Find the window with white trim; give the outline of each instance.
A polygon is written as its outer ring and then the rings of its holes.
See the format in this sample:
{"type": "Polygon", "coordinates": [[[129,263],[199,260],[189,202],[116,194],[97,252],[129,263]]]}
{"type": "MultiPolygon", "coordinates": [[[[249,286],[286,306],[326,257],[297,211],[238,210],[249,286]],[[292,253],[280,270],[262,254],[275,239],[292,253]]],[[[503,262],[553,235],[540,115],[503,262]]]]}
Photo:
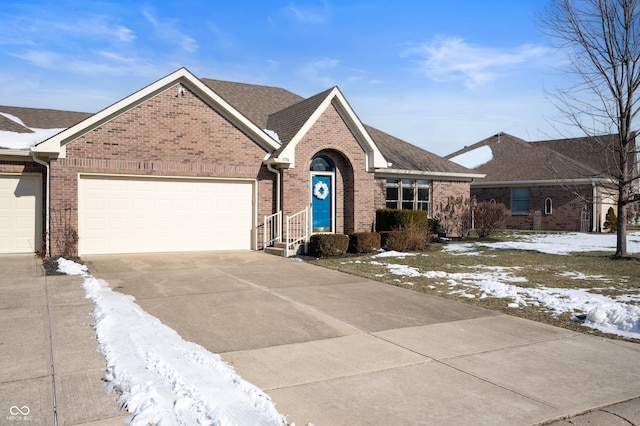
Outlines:
{"type": "Polygon", "coordinates": [[[549,197],[545,199],[544,209],[545,215],[551,215],[553,212],[553,203],[551,198],[549,197]]]}
{"type": "Polygon", "coordinates": [[[405,209],[430,211],[430,192],[431,186],[429,180],[403,179],[386,179],[386,207],[396,209],[405,209]]]}

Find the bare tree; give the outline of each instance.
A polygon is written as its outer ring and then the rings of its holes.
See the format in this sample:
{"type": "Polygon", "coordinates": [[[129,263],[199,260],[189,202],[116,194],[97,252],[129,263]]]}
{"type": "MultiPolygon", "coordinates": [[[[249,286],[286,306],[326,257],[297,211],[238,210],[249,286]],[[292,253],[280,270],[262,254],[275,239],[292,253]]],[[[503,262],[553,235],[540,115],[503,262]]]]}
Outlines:
{"type": "Polygon", "coordinates": [[[596,139],[603,133],[613,133],[617,135],[613,144],[603,145],[603,154],[611,158],[607,173],[615,184],[617,195],[617,236],[616,257],[627,257],[626,227],[627,223],[627,206],[638,199],[638,154],[633,125],[638,112],[638,89],[640,85],[640,0],[552,0],[542,20],[543,26],[547,34],[553,36],[568,55],[568,73],[576,79],[576,84],[566,89],[558,90],[554,95],[554,102],[562,114],[574,125],[579,127],[587,136],[596,139]]]}

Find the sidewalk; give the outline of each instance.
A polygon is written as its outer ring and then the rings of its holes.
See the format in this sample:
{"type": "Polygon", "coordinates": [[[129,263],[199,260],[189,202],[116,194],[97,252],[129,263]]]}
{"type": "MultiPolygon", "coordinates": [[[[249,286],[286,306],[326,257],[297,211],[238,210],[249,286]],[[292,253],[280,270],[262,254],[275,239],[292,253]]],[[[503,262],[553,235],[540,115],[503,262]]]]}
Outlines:
{"type": "Polygon", "coordinates": [[[17,424],[53,425],[56,420],[58,425],[112,425],[123,424],[128,415],[127,411],[121,411],[110,395],[106,396],[104,381],[105,362],[102,355],[98,352],[90,315],[94,303],[85,299],[82,278],[69,276],[44,276],[41,260],[33,255],[1,255],[0,260],[0,376],[0,424],[6,425],[17,424]]]}

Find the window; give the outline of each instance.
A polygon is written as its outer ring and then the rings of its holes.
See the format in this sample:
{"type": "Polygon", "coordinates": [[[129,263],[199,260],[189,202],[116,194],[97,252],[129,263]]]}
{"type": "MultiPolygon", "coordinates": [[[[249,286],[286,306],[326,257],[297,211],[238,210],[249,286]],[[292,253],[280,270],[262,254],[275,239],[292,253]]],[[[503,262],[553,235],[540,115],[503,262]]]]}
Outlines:
{"type": "Polygon", "coordinates": [[[512,212],[518,213],[529,212],[529,187],[521,187],[519,188],[512,188],[512,206],[511,208],[512,212]]]}
{"type": "Polygon", "coordinates": [[[314,158],[311,163],[310,167],[310,171],[325,171],[329,172],[335,169],[333,162],[329,157],[323,155],[319,155],[314,158]]]}
{"type": "Polygon", "coordinates": [[[546,198],[544,206],[544,209],[545,215],[551,215],[553,211],[552,199],[550,198],[546,198]]]}
{"type": "Polygon", "coordinates": [[[402,179],[387,179],[386,184],[386,207],[396,209],[424,210],[428,212],[430,208],[430,181],[426,180],[402,179]]]}

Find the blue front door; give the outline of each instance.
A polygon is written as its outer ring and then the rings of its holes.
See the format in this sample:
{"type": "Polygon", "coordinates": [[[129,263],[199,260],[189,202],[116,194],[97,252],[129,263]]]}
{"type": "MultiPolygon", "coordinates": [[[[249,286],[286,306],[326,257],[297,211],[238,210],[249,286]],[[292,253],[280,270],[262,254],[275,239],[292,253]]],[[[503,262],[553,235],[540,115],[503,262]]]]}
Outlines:
{"type": "Polygon", "coordinates": [[[332,206],[333,192],[331,175],[319,175],[313,174],[311,179],[312,187],[312,224],[313,232],[332,232],[332,206]]]}

